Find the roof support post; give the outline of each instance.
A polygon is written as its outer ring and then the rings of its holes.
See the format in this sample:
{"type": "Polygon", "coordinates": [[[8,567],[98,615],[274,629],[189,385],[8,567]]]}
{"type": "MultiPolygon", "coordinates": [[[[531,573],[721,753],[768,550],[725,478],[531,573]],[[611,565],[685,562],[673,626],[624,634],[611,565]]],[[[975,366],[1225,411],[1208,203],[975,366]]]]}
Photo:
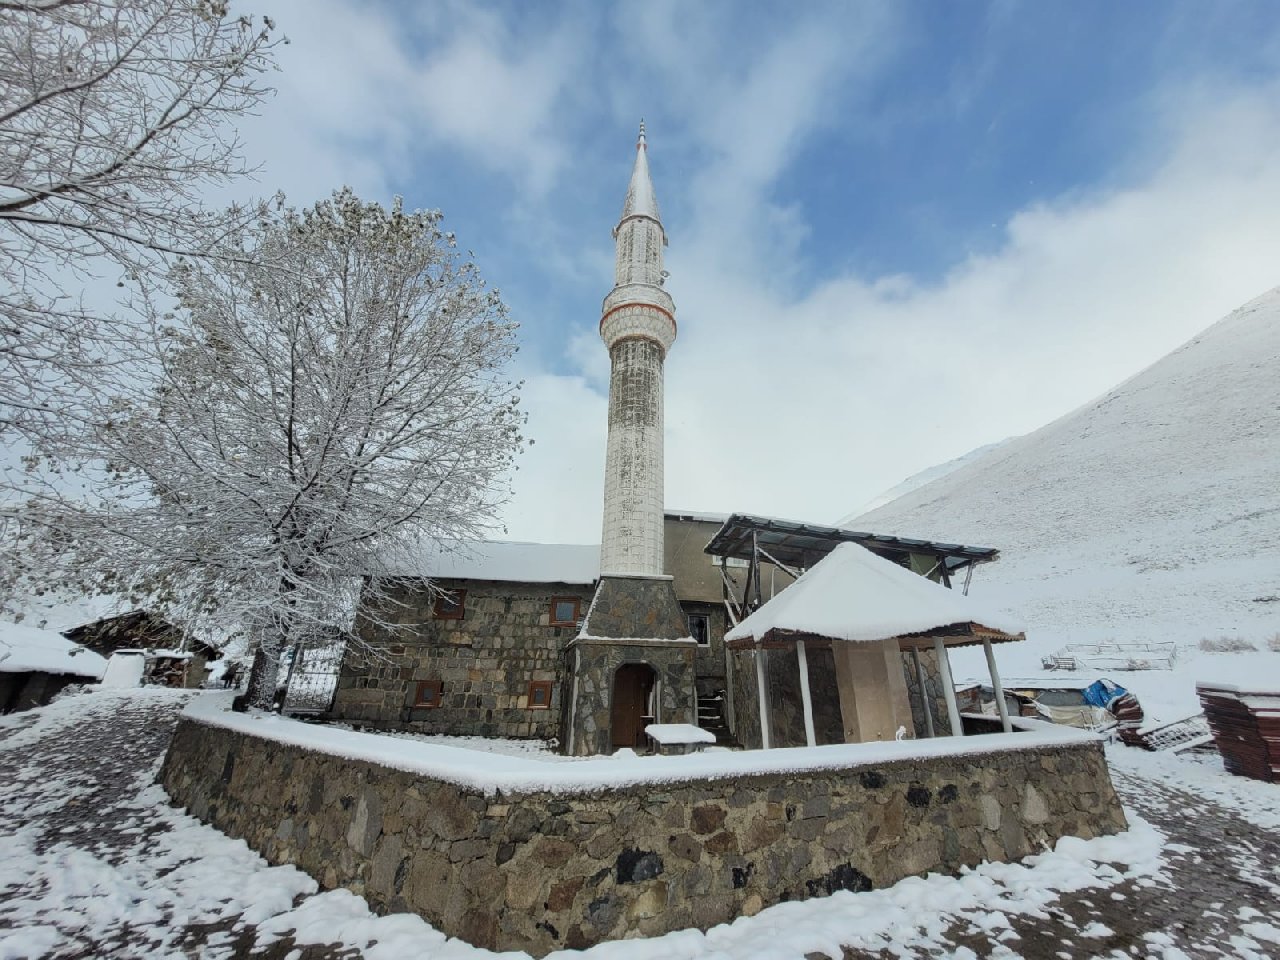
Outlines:
{"type": "Polygon", "coordinates": [[[947,705],[949,719],[953,736],[963,736],[963,729],[958,707],[953,680],[945,645],[942,636],[934,637],[934,646],[939,662],[940,674],[944,689],[944,695],[947,705]]]}
{"type": "Polygon", "coordinates": [[[763,650],[757,644],[754,654],[759,703],[758,711],[760,724],[762,749],[771,749],[770,735],[771,720],[766,682],[764,674],[763,650]]]}
{"type": "Polygon", "coordinates": [[[796,646],[805,730],[807,746],[812,747],[816,746],[816,737],[813,714],[806,646],[802,638],[796,646]]]}
{"type": "Polygon", "coordinates": [[[1003,731],[1008,734],[1013,732],[1002,685],[996,664],[992,645],[989,639],[983,638],[983,646],[989,670],[990,676],[1003,731]]]}
{"type": "Polygon", "coordinates": [[[752,538],[752,555],[751,564],[754,577],[754,603],[751,610],[758,609],[763,604],[759,565],[760,561],[760,551],[758,539],[758,533],[753,531],[752,538]]]}
{"type": "Polygon", "coordinates": [[[927,687],[926,677],[920,657],[918,648],[913,646],[911,652],[912,658],[918,681],[922,709],[925,717],[927,735],[930,739],[936,737],[936,734],[927,687]]]}

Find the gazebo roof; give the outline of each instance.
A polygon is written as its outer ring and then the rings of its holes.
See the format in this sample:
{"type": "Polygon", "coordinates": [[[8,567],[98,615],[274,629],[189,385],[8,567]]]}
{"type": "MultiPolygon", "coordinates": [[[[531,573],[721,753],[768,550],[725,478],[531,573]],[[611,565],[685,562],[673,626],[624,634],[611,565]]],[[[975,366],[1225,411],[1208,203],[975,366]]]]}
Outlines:
{"type": "Polygon", "coordinates": [[[803,569],[813,567],[838,544],[848,542],[860,544],[879,555],[895,559],[904,564],[910,554],[930,555],[943,562],[947,571],[954,572],[965,567],[996,560],[1000,552],[994,548],[899,537],[751,515],[736,513],[727,518],[704,550],[709,554],[740,559],[751,559],[753,542],[757,543],[776,559],[791,566],[803,569]]]}
{"type": "Polygon", "coordinates": [[[855,543],[840,544],[800,578],[729,631],[724,638],[732,647],[790,645],[802,639],[850,642],[873,642],[897,638],[904,648],[929,646],[937,636],[948,646],[961,646],[988,640],[997,642],[1024,639],[1023,633],[1002,614],[881,557],[855,543]]]}

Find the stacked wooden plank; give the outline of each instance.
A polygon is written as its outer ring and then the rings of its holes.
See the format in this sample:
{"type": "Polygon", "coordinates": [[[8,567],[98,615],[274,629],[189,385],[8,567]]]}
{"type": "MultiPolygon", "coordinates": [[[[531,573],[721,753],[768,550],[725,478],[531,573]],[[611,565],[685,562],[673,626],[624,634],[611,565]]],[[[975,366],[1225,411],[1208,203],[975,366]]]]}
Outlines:
{"type": "Polygon", "coordinates": [[[1201,682],[1197,684],[1197,691],[1226,769],[1234,774],[1272,782],[1280,782],[1280,690],[1253,689],[1239,686],[1201,682]]]}
{"type": "Polygon", "coordinates": [[[1115,717],[1117,722],[1116,732],[1122,742],[1127,745],[1151,749],[1141,731],[1144,721],[1144,712],[1137,699],[1131,693],[1127,692],[1109,704],[1108,708],[1115,717]]]}

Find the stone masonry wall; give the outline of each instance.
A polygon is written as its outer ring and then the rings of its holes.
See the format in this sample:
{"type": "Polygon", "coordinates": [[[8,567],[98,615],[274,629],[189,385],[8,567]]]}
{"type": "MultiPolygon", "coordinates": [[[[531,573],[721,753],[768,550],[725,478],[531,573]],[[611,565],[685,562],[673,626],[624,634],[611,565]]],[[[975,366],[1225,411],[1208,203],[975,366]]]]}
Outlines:
{"type": "Polygon", "coordinates": [[[378,616],[408,629],[386,629],[365,618],[356,626],[363,642],[379,650],[373,656],[349,644],[330,717],[378,729],[413,731],[438,734],[553,739],[561,736],[562,703],[567,699],[564,650],[577,631],[577,626],[550,626],[551,597],[577,597],[584,615],[591,598],[591,587],[581,585],[439,580],[436,584],[445,589],[466,589],[463,619],[441,619],[433,616],[435,597],[416,581],[404,581],[378,616]],[[441,682],[441,701],[438,707],[414,707],[418,681],[441,682]],[[534,709],[527,703],[530,681],[552,681],[550,708],[534,709]]]}
{"type": "Polygon", "coordinates": [[[575,659],[577,663],[577,707],[566,721],[565,752],[578,756],[613,753],[611,713],[615,679],[618,669],[628,663],[646,664],[655,671],[658,684],[659,722],[697,724],[693,644],[677,642],[630,643],[616,640],[580,640],[573,644],[566,659],[566,676],[573,676],[575,659]]]}
{"type": "Polygon", "coordinates": [[[420,776],[274,742],[183,718],[160,776],[173,801],[230,835],[244,839],[272,863],[296,863],[326,888],[347,887],[382,912],[414,911],[445,933],[490,949],[524,949],[536,955],[617,938],[654,935],[694,926],[705,929],[785,900],[882,887],[927,871],[954,872],[985,860],[1013,860],[1040,851],[1065,835],[1090,837],[1122,830],[1126,825],[1097,742],[850,767],[845,769],[651,785],[560,795],[541,793],[493,796],[420,776]]]}

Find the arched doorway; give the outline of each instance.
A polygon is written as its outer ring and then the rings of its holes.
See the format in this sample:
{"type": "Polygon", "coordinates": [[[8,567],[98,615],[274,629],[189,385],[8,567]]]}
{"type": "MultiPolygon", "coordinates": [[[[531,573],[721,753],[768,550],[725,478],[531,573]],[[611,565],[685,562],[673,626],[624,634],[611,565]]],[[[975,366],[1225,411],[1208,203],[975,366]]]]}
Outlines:
{"type": "Polygon", "coordinates": [[[656,692],[657,678],[653,668],[643,663],[623,664],[615,673],[611,713],[612,748],[635,748],[644,745],[644,727],[656,721],[656,692]]]}

